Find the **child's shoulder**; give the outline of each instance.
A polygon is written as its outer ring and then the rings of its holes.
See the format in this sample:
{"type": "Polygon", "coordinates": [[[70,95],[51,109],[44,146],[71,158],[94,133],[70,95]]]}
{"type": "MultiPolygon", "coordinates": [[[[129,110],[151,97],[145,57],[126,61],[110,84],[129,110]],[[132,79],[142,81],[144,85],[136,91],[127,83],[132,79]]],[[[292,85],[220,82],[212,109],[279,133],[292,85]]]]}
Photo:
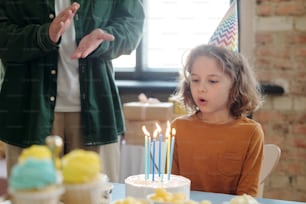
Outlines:
{"type": "Polygon", "coordinates": [[[261,126],[260,123],[253,119],[243,116],[238,119],[240,123],[249,124],[250,125],[261,126]]]}
{"type": "Polygon", "coordinates": [[[260,123],[253,119],[246,117],[242,117],[238,120],[240,121],[237,123],[240,128],[242,127],[250,130],[250,129],[261,134],[263,134],[263,132],[262,125],[260,123]]]}

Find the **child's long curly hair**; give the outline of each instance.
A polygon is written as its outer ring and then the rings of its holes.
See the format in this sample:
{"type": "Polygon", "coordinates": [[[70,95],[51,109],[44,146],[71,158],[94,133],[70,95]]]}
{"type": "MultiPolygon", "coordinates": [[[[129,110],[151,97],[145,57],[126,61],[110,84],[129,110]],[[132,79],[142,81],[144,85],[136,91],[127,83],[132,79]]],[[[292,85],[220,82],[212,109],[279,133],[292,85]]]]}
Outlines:
{"type": "Polygon", "coordinates": [[[175,95],[176,98],[185,105],[187,109],[197,111],[198,108],[192,97],[190,86],[190,75],[193,64],[198,57],[204,56],[211,57],[216,59],[221,69],[230,77],[232,81],[232,85],[229,96],[228,105],[230,112],[234,117],[238,117],[242,115],[248,115],[258,109],[262,103],[262,97],[259,84],[255,76],[253,69],[249,65],[246,60],[241,54],[222,48],[211,45],[201,45],[192,49],[188,55],[184,67],[182,75],[181,83],[180,87],[175,95]]]}

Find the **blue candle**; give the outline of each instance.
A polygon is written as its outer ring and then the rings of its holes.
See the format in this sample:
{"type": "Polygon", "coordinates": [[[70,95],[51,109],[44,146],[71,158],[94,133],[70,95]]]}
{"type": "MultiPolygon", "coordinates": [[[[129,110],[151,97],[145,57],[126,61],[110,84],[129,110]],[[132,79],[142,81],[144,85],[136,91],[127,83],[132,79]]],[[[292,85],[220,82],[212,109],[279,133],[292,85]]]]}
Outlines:
{"type": "Polygon", "coordinates": [[[154,137],[153,139],[153,152],[152,167],[152,181],[154,181],[154,174],[155,160],[155,149],[156,141],[154,137]]]}
{"type": "Polygon", "coordinates": [[[152,181],[154,181],[155,169],[155,150],[156,142],[156,138],[159,132],[159,131],[160,130],[156,129],[153,134],[153,153],[152,158],[153,156],[152,161],[152,181]]]}
{"type": "Polygon", "coordinates": [[[158,158],[159,156],[158,161],[158,168],[159,178],[161,175],[161,157],[162,151],[161,153],[162,147],[162,134],[160,134],[159,139],[159,151],[158,158]]]}
{"type": "Polygon", "coordinates": [[[146,166],[147,164],[148,174],[148,179],[149,177],[150,169],[149,171],[150,167],[150,160],[151,146],[151,138],[149,135],[148,137],[147,152],[147,162],[146,166]]]}
{"type": "Polygon", "coordinates": [[[145,136],[145,153],[144,157],[145,159],[144,163],[145,167],[145,180],[149,179],[148,178],[148,164],[147,166],[148,162],[147,161],[148,157],[147,159],[148,145],[148,136],[145,136]]]}
{"type": "Polygon", "coordinates": [[[159,178],[160,176],[161,171],[160,173],[161,165],[161,149],[162,137],[161,130],[162,132],[161,128],[157,122],[156,125],[156,131],[155,129],[154,134],[156,134],[156,136],[159,135],[159,146],[158,159],[158,163],[157,167],[159,178]]]}

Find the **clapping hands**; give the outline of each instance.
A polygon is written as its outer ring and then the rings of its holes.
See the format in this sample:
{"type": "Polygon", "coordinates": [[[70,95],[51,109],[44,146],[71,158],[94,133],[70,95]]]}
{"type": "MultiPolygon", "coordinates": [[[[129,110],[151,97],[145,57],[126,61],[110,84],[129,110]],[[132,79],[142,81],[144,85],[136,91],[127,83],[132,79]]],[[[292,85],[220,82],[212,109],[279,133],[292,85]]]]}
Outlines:
{"type": "Polygon", "coordinates": [[[72,5],[68,7],[57,15],[54,19],[50,25],[49,30],[49,36],[52,42],[57,43],[62,35],[67,29],[71,24],[76,13],[80,6],[78,3],[73,3],[72,5]]]}
{"type": "MultiPolygon", "coordinates": [[[[99,28],[94,30],[90,33],[84,36],[80,42],[77,48],[71,56],[71,59],[74,59],[85,58],[97,48],[102,42],[106,40],[108,41],[112,41],[114,40],[114,36],[110,34],[106,33],[101,29],[100,30],[99,28]]],[[[49,30],[49,36],[51,40],[55,43],[57,43],[63,34],[71,24],[75,15],[80,7],[79,3],[74,3],[68,7],[57,15],[54,19],[50,25],[49,30]]]]}
{"type": "Polygon", "coordinates": [[[72,59],[85,58],[97,48],[102,42],[106,40],[108,41],[112,41],[115,39],[113,35],[106,33],[101,29],[96,29],[87,35],[83,37],[74,53],[73,53],[71,57],[72,59]]]}

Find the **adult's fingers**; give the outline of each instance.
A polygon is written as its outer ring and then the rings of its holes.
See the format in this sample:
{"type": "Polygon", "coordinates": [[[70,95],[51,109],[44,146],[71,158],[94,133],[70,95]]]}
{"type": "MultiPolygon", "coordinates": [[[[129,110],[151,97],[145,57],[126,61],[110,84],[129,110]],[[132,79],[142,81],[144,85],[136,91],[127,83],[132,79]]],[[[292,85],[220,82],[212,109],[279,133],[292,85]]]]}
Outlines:
{"type": "Polygon", "coordinates": [[[99,36],[99,40],[100,39],[108,41],[114,41],[115,39],[115,37],[111,34],[105,32],[101,33],[101,35],[99,36]]]}
{"type": "Polygon", "coordinates": [[[74,2],[70,7],[71,10],[74,15],[80,7],[80,4],[76,2],[74,2]]]}

